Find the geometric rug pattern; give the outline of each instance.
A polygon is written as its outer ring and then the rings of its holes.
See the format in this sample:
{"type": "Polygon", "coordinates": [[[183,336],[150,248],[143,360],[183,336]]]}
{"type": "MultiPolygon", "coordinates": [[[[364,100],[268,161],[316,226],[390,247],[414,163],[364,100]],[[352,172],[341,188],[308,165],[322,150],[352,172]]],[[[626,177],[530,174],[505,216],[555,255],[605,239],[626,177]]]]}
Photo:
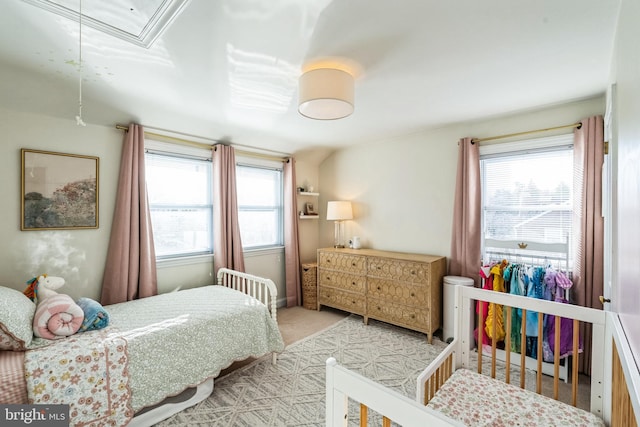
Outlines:
{"type": "Polygon", "coordinates": [[[269,354],[214,381],[214,389],[210,397],[158,424],[163,427],[222,426],[262,427],[279,426],[315,426],[320,427],[325,425],[325,385],[326,361],[331,356],[343,365],[414,400],[417,375],[447,346],[435,336],[431,345],[427,343],[427,335],[373,320],[365,326],[360,316],[351,315],[324,330],[290,345],[278,357],[277,365],[272,365],[269,354]]]}

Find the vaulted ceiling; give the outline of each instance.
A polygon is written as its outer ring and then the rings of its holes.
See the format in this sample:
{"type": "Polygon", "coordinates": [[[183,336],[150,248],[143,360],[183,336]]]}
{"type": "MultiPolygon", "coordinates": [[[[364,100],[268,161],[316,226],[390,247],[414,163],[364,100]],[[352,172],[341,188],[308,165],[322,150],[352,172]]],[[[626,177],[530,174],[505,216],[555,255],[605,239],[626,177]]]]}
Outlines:
{"type": "Polygon", "coordinates": [[[441,125],[502,115],[604,94],[608,81],[620,0],[468,0],[448,1],[420,0],[185,0],[174,2],[155,0],[83,0],[83,26],[78,23],[79,0],[3,0],[0,5],[0,107],[73,119],[78,113],[80,74],[84,122],[111,126],[132,121],[156,128],[196,135],[283,153],[314,149],[330,149],[414,132],[441,125]],[[301,116],[297,111],[298,79],[304,66],[319,61],[338,62],[355,75],[355,112],[349,117],[333,121],[316,121],[301,116]],[[78,67],[81,44],[83,68],[78,67]]]}

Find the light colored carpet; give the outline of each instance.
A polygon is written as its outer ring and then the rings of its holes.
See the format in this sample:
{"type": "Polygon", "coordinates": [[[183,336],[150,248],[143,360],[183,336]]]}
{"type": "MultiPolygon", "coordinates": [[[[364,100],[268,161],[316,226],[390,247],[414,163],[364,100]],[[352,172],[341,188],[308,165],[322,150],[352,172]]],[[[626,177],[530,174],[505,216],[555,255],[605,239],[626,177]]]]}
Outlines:
{"type": "Polygon", "coordinates": [[[419,374],[447,345],[434,337],[433,345],[427,344],[426,335],[372,320],[365,326],[360,316],[352,315],[323,331],[288,346],[279,357],[277,365],[271,365],[270,356],[261,358],[226,375],[215,380],[214,391],[208,399],[158,424],[160,426],[324,426],[325,408],[325,363],[328,357],[335,357],[340,364],[414,399],[416,379],[419,374]]]}

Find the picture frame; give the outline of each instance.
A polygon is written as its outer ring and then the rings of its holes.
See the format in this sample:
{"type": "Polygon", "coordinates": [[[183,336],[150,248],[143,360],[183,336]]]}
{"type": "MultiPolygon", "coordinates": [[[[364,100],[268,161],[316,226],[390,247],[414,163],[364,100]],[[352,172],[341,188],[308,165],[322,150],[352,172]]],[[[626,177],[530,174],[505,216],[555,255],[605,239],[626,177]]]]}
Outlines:
{"type": "Polygon", "coordinates": [[[95,229],[99,227],[99,157],[28,149],[21,149],[21,231],[36,230],[95,229]]]}
{"type": "Polygon", "coordinates": [[[312,203],[309,202],[305,203],[305,215],[317,215],[319,214],[315,211],[314,204],[312,203]]]}

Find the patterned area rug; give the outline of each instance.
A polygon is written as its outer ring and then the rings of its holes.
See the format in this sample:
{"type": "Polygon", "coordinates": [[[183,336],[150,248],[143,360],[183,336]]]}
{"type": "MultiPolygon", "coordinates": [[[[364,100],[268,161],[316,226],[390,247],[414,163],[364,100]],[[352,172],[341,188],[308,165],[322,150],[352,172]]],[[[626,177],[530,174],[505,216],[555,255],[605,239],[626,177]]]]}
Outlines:
{"type": "Polygon", "coordinates": [[[249,427],[274,426],[325,426],[325,362],[330,357],[335,357],[340,364],[413,399],[415,395],[416,379],[420,373],[447,345],[434,337],[432,346],[427,343],[426,335],[372,320],[367,325],[363,325],[362,316],[351,315],[325,330],[288,346],[278,359],[277,366],[272,366],[270,355],[262,358],[223,377],[215,380],[213,393],[208,399],[162,422],[157,426],[245,426],[249,427]]]}

